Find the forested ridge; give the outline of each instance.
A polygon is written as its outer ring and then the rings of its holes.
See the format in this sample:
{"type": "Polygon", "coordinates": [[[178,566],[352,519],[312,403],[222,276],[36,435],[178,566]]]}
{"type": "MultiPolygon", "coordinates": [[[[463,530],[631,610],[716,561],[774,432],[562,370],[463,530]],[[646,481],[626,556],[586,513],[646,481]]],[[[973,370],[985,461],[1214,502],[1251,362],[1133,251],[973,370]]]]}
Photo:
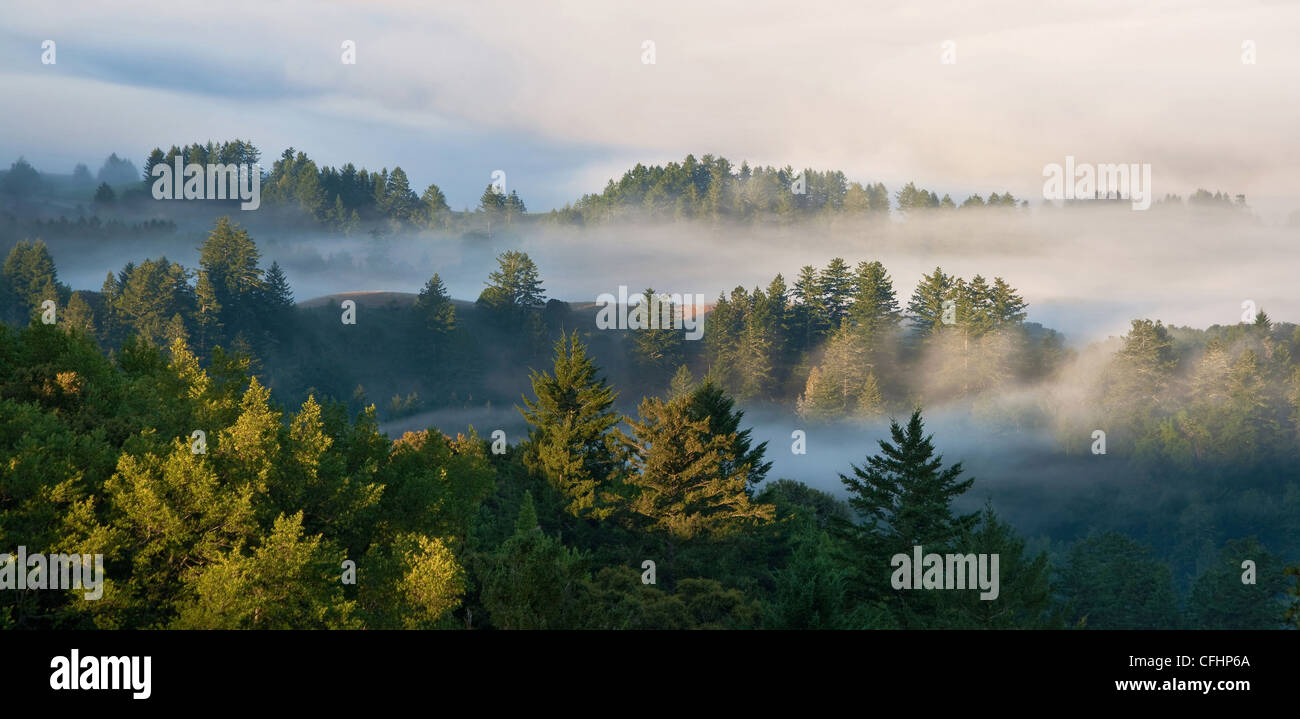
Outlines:
{"type": "Polygon", "coordinates": [[[598,331],[589,314],[547,296],[539,268],[522,251],[505,252],[474,304],[453,302],[436,272],[411,304],[356,308],[355,324],[341,323],[339,303],[301,308],[277,263],[265,267],[253,237],[227,218],[209,231],[196,269],[162,258],[130,260],[95,293],[61,284],[52,258],[39,240],[15,244],[0,274],[0,545],[105,554],[107,585],[100,602],[58,592],[0,592],[0,623],[7,627],[884,628],[952,627],[1277,628],[1295,622],[1296,581],[1282,572],[1299,548],[1300,331],[1261,312],[1253,322],[1195,330],[1137,318],[1098,371],[1084,375],[1057,332],[1028,321],[1028,305],[1008,277],[927,272],[907,297],[881,261],[837,259],[716,298],[698,343],[673,330],[598,331]],[[1116,531],[1092,531],[1065,545],[1031,545],[989,504],[980,512],[957,511],[953,502],[979,485],[924,424],[930,408],[961,406],[991,434],[1041,426],[1084,462],[1094,428],[1108,433],[1107,472],[1121,472],[1152,505],[1143,534],[1164,537],[1161,548],[1116,531]],[[739,403],[785,413],[792,427],[892,421],[887,438],[840,471],[845,500],[770,473],[771,457],[787,448],[756,441],[739,403]],[[991,603],[970,592],[900,592],[889,587],[889,557],[918,543],[932,550],[1001,555],[1001,595],[991,603]],[[528,437],[504,445],[465,427],[433,428],[389,438],[379,420],[425,408],[477,406],[492,401],[517,406],[528,437]],[[1004,402],[1023,387],[1068,388],[1084,400],[1004,402]],[[355,378],[393,376],[393,400],[372,404],[355,378]],[[1257,584],[1240,582],[1246,558],[1258,565],[1257,584]],[[344,581],[347,561],[355,563],[355,583],[344,581]]]}
{"type": "MultiPolygon", "coordinates": [[[[892,217],[916,217],[1023,211],[1030,203],[1006,190],[971,193],[960,200],[910,181],[891,189],[881,182],[850,180],[842,170],[752,165],[712,154],[692,155],[661,165],[636,164],[598,193],[587,193],[556,209],[530,212],[523,196],[503,182],[487,184],[472,206],[454,207],[436,182],[420,190],[400,166],[373,171],[349,162],[337,167],[317,163],[306,152],[290,147],[264,167],[262,151],[248,140],[236,139],[156,147],[137,165],[112,153],[93,176],[85,164],[78,164],[70,176],[39,171],[22,157],[0,172],[0,241],[28,236],[126,237],[142,233],[168,233],[177,229],[172,218],[188,219],[193,211],[210,218],[214,207],[237,207],[239,199],[179,203],[153,199],[155,165],[245,165],[262,167],[260,194],[262,221],[280,227],[308,228],[346,235],[382,236],[415,231],[445,233],[480,239],[537,226],[598,226],[610,223],[708,222],[748,225],[787,225],[817,221],[878,221],[892,217]]],[[[1153,208],[1250,211],[1244,195],[1199,188],[1185,197],[1170,193],[1156,201],[1153,208]]],[[[1089,207],[1122,202],[1117,198],[1100,196],[1064,204],[1089,207]]]]}

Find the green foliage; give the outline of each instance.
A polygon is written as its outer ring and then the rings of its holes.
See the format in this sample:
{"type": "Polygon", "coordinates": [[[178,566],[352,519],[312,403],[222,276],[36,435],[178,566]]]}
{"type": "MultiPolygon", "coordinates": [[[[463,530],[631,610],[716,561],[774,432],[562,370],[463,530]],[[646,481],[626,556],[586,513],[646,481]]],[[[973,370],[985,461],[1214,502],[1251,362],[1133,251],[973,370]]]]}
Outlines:
{"type": "Polygon", "coordinates": [[[501,254],[497,258],[499,269],[490,273],[486,288],[477,300],[477,304],[506,323],[519,323],[533,311],[545,305],[545,295],[536,265],[527,254],[512,250],[501,254]]]}
{"type": "Polygon", "coordinates": [[[1188,626],[1207,629],[1276,629],[1284,624],[1285,606],[1278,598],[1287,587],[1281,561],[1252,537],[1227,542],[1213,564],[1205,569],[1195,581],[1188,596],[1188,626]],[[1245,582],[1247,560],[1254,564],[1250,583],[1245,582]]]}
{"type": "Polygon", "coordinates": [[[629,420],[631,435],[625,437],[635,472],[627,480],[638,492],[628,508],[640,524],[675,541],[738,530],[772,518],[772,507],[751,502],[749,490],[751,479],[767,470],[759,464],[762,447],[748,451],[748,437],[728,429],[732,421],[729,411],[720,411],[724,402],[710,385],[690,396],[667,402],[649,397],[640,404],[638,420],[629,420]]]}
{"type": "Polygon", "coordinates": [[[673,305],[668,297],[656,294],[653,289],[645,289],[640,302],[629,309],[629,322],[633,322],[633,315],[640,317],[634,320],[641,329],[635,331],[631,339],[636,363],[645,370],[657,374],[662,374],[669,368],[678,365],[682,360],[685,342],[682,330],[673,328],[674,318],[683,308],[673,305]]]}
{"type": "Polygon", "coordinates": [[[587,355],[585,347],[574,333],[556,342],[553,374],[534,371],[530,376],[535,400],[525,399],[520,412],[531,427],[522,460],[529,469],[540,474],[568,500],[566,511],[576,517],[606,518],[612,513],[617,501],[612,485],[618,481],[616,474],[622,464],[622,453],[613,429],[622,419],[612,408],[617,395],[597,374],[599,370],[587,355]]]}
{"type": "Polygon", "coordinates": [[[1170,629],[1183,627],[1183,618],[1179,609],[1169,568],[1152,559],[1150,549],[1125,536],[1115,533],[1093,534],[1077,542],[1071,547],[1061,577],[1061,589],[1071,601],[1070,614],[1072,623],[1095,629],[1170,629]]]}
{"type": "Polygon", "coordinates": [[[902,602],[916,595],[900,595],[888,586],[887,559],[897,553],[908,553],[918,544],[928,553],[961,550],[962,540],[978,520],[975,514],[957,515],[952,512],[951,502],[971,487],[974,478],[961,479],[963,469],[960,462],[944,468],[942,455],[936,455],[932,435],[925,435],[920,409],[914,411],[905,427],[891,420],[890,427],[891,440],[879,440],[880,453],[869,457],[863,466],[853,465],[853,476],[839,475],[849,494],[848,501],[861,523],[835,522],[834,530],[844,543],[849,555],[864,558],[855,567],[854,592],[866,600],[887,598],[892,602],[902,602]]]}
{"type": "Polygon", "coordinates": [[[455,329],[455,308],[439,275],[436,272],[420,291],[415,304],[416,311],[423,321],[426,328],[436,336],[444,335],[455,329]]]}
{"type": "Polygon", "coordinates": [[[9,252],[0,271],[0,319],[13,324],[24,324],[40,308],[43,301],[52,300],[61,305],[71,291],[59,283],[54,263],[45,244],[38,240],[34,242],[19,241],[9,252]]]}
{"type": "Polygon", "coordinates": [[[282,516],[275,521],[271,532],[255,550],[245,554],[241,545],[215,558],[210,564],[195,572],[186,580],[197,600],[182,607],[171,627],[181,629],[249,629],[360,628],[360,623],[353,617],[355,603],[344,598],[341,584],[338,579],[342,555],[322,545],[320,537],[303,536],[301,515],[282,516]]]}
{"type": "Polygon", "coordinates": [[[504,629],[554,629],[575,628],[581,625],[584,608],[579,600],[584,591],[587,579],[586,562],[580,553],[566,547],[557,539],[548,536],[535,526],[527,527],[536,517],[530,497],[521,509],[515,534],[497,550],[482,557],[479,574],[482,587],[481,599],[493,627],[504,629]]]}

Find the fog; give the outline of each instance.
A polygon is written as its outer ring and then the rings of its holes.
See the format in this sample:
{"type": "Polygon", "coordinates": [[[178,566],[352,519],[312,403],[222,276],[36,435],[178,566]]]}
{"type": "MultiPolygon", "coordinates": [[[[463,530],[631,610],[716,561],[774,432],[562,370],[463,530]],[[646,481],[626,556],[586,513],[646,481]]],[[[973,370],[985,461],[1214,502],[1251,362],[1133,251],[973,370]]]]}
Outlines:
{"type": "MultiPolygon", "coordinates": [[[[1068,454],[1047,427],[1008,432],[973,421],[964,408],[954,407],[926,411],[925,424],[946,464],[962,462],[965,477],[975,477],[973,487],[955,502],[956,511],[975,512],[991,499],[999,514],[1028,535],[1069,533],[1073,521],[1096,526],[1102,515],[1079,516],[1081,506],[1105,499],[1112,520],[1119,521],[1118,511],[1142,505],[1142,496],[1129,487],[1129,495],[1123,502],[1114,502],[1119,485],[1132,479],[1121,469],[1124,459],[1089,453],[1090,437],[1082,433],[1077,446],[1068,454]]],[[[766,459],[773,463],[766,480],[793,479],[842,499],[847,497],[839,474],[852,474],[852,466],[864,466],[868,456],[879,453],[878,441],[889,437],[888,418],[862,423],[809,424],[793,413],[767,407],[747,408],[742,426],[751,428],[753,443],[767,442],[766,459]],[[792,432],[797,429],[806,432],[805,454],[794,454],[792,432]]],[[[491,432],[501,428],[512,446],[526,437],[528,427],[514,407],[435,410],[381,423],[381,429],[394,439],[403,433],[432,427],[454,436],[472,425],[482,439],[490,439],[491,432]]]]}
{"type": "MultiPolygon", "coordinates": [[[[714,297],[739,285],[764,287],[780,272],[791,286],[803,264],[821,268],[837,255],[850,263],[878,259],[888,268],[904,307],[922,274],[940,266],[949,274],[1005,278],[1029,302],[1027,320],[1061,331],[1077,353],[1047,382],[1031,386],[1007,385],[962,404],[943,404],[927,380],[912,382],[926,399],[925,421],[947,463],[960,461],[975,483],[955,507],[972,512],[988,501],[1026,536],[1062,541],[1099,528],[1115,528],[1158,540],[1183,521],[1200,521],[1183,512],[1204,489],[1191,483],[1155,483],[1121,456],[1091,454],[1091,429],[1106,426],[1095,403],[1094,383],[1132,318],[1149,318],[1193,328],[1240,323],[1245,301],[1251,301],[1277,321],[1300,321],[1294,271],[1300,264],[1300,228],[1264,224],[1247,212],[1153,207],[1145,212],[1101,204],[1061,208],[962,210],[881,221],[812,220],[788,226],[616,221],[583,229],[534,220],[518,226],[457,235],[421,233],[344,236],[284,229],[251,213],[236,217],[257,241],[264,267],[279,261],[301,303],[324,295],[363,291],[416,292],[435,271],[456,299],[476,299],[502,251],[523,250],[537,263],[548,297],[584,304],[621,286],[714,297]]],[[[790,405],[742,404],[755,442],[767,441],[771,480],[787,477],[844,498],[840,475],[863,463],[887,434],[888,418],[868,423],[810,424],[799,417],[790,405]],[[791,453],[792,431],[806,431],[806,454],[791,453]]],[[[54,237],[49,243],[62,280],[79,289],[98,289],[106,272],[161,253],[194,268],[210,219],[183,221],[176,235],[97,243],[54,237]]],[[[380,427],[391,437],[430,426],[453,435],[472,425],[484,440],[500,428],[513,446],[527,435],[514,398],[488,407],[444,408],[385,421],[380,427]]],[[[1215,500],[1216,532],[1255,531],[1252,518],[1282,506],[1278,475],[1257,478],[1265,494],[1243,486],[1227,500],[1215,500]]],[[[621,412],[635,412],[634,388],[618,382],[621,412]]],[[[942,358],[924,356],[911,370],[926,377],[942,358]]],[[[606,358],[605,372],[628,373],[617,359],[606,358]]],[[[1282,520],[1257,520],[1285,534],[1282,520]]],[[[896,404],[889,409],[902,420],[907,409],[896,404]]],[[[1185,562],[1199,550],[1181,548],[1185,562]]]]}
{"type": "MultiPolygon", "coordinates": [[[[1244,301],[1251,300],[1275,319],[1300,319],[1300,296],[1295,291],[1294,267],[1300,266],[1300,228],[1263,225],[1246,214],[1220,210],[1174,209],[1128,210],[1127,205],[968,211],[875,222],[810,222],[788,227],[709,225],[703,222],[651,225],[616,223],[590,228],[559,227],[542,222],[478,237],[419,234],[344,237],[263,227],[241,216],[262,250],[264,266],[277,260],[287,273],[299,301],[344,291],[416,291],[437,271],[454,298],[475,300],[501,251],[515,249],[527,252],[538,265],[548,296],[572,302],[590,302],[624,284],[636,292],[649,286],[664,292],[702,293],[710,299],[739,285],[765,287],[778,271],[792,285],[801,265],[823,266],[833,257],[884,262],[904,306],[921,275],[937,266],[961,276],[1004,277],[1029,301],[1029,320],[1063,332],[1073,346],[1125,332],[1131,318],[1154,318],[1172,324],[1202,327],[1239,322],[1244,301]]],[[[142,239],[89,248],[82,242],[50,241],[61,278],[77,289],[98,289],[107,271],[120,269],[124,262],[161,254],[194,267],[204,228],[197,223],[168,239],[142,239]]]]}

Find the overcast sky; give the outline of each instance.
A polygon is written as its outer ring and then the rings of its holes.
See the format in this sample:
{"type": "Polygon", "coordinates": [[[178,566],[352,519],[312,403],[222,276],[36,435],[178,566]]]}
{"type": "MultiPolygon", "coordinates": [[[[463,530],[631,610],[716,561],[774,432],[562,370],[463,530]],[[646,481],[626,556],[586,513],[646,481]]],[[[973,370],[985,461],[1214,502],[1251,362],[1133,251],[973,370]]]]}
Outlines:
{"type": "Polygon", "coordinates": [[[1079,162],[1150,162],[1156,193],[1186,193],[1199,186],[1244,194],[1270,220],[1300,208],[1300,41],[1300,4],[1292,2],[1060,2],[1040,0],[997,2],[646,2],[269,2],[171,3],[6,0],[0,27],[0,163],[22,154],[42,170],[68,173],[78,161],[96,168],[110,151],[126,155],[139,166],[152,147],[242,137],[258,144],[268,165],[288,145],[305,151],[320,164],[405,168],[417,190],[436,181],[456,208],[473,205],[498,168],[534,211],[548,209],[592,191],[637,162],[657,163],[710,152],[753,163],[843,169],[853,181],[882,181],[893,190],[908,179],[960,199],[972,191],[1010,190],[1040,201],[1043,167],[1073,154],[1079,162]],[[42,41],[57,42],[57,65],[41,64],[42,41]],[[340,62],[344,40],[356,42],[356,65],[340,62]],[[646,40],[655,42],[655,64],[642,63],[646,40]],[[956,63],[942,63],[945,41],[952,41],[956,63]],[[1254,45],[1255,64],[1242,62],[1245,42],[1254,45]]]}

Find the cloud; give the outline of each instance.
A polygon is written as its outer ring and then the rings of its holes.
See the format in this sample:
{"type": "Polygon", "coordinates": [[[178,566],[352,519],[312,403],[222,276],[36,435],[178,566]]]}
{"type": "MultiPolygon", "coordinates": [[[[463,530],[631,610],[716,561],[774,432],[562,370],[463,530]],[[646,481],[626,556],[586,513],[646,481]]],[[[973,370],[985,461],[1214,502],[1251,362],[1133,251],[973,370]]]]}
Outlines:
{"type": "MultiPolygon", "coordinates": [[[[38,106],[55,103],[97,114],[106,98],[77,96],[76,77],[118,88],[153,88],[172,102],[113,114],[102,120],[104,134],[132,136],[137,146],[157,144],[131,122],[153,114],[182,142],[204,124],[186,112],[197,95],[293,119],[289,128],[266,130],[267,139],[372,165],[395,164],[369,148],[387,127],[399,132],[414,154],[436,155],[466,136],[503,139],[520,166],[533,151],[556,157],[528,170],[547,207],[561,200],[546,189],[588,178],[590,169],[634,154],[656,158],[711,152],[756,162],[845,169],[853,179],[948,184],[965,192],[1008,188],[1020,196],[1039,197],[1042,165],[1073,155],[1083,162],[1150,162],[1158,192],[1186,193],[1199,186],[1243,193],[1281,215],[1295,208],[1299,107],[1290,85],[1300,64],[1300,7],[1263,2],[1045,4],[1037,0],[972,3],[697,3],[673,0],[643,6],[594,2],[519,3],[490,0],[461,5],[408,2],[265,3],[237,0],[212,8],[78,2],[14,7],[8,12],[7,67],[43,81],[23,96],[38,106]],[[366,128],[354,136],[316,130],[320,148],[292,135],[315,125],[366,128]],[[39,66],[39,42],[49,36],[59,41],[59,68],[39,66]],[[338,60],[342,39],[357,41],[358,63],[347,67],[338,60]],[[940,63],[941,42],[955,42],[956,64],[940,63]],[[641,64],[642,42],[655,41],[656,64],[641,64]],[[1255,42],[1257,64],[1242,64],[1242,42],[1255,42]]],[[[7,135],[53,141],[28,113],[0,122],[7,135]]],[[[95,133],[63,136],[99,156],[108,150],[95,133]]],[[[436,180],[464,195],[481,182],[445,176],[436,180]]],[[[36,153],[9,140],[0,151],[36,153]]],[[[266,120],[244,119],[245,126],[264,127],[266,120]]]]}

